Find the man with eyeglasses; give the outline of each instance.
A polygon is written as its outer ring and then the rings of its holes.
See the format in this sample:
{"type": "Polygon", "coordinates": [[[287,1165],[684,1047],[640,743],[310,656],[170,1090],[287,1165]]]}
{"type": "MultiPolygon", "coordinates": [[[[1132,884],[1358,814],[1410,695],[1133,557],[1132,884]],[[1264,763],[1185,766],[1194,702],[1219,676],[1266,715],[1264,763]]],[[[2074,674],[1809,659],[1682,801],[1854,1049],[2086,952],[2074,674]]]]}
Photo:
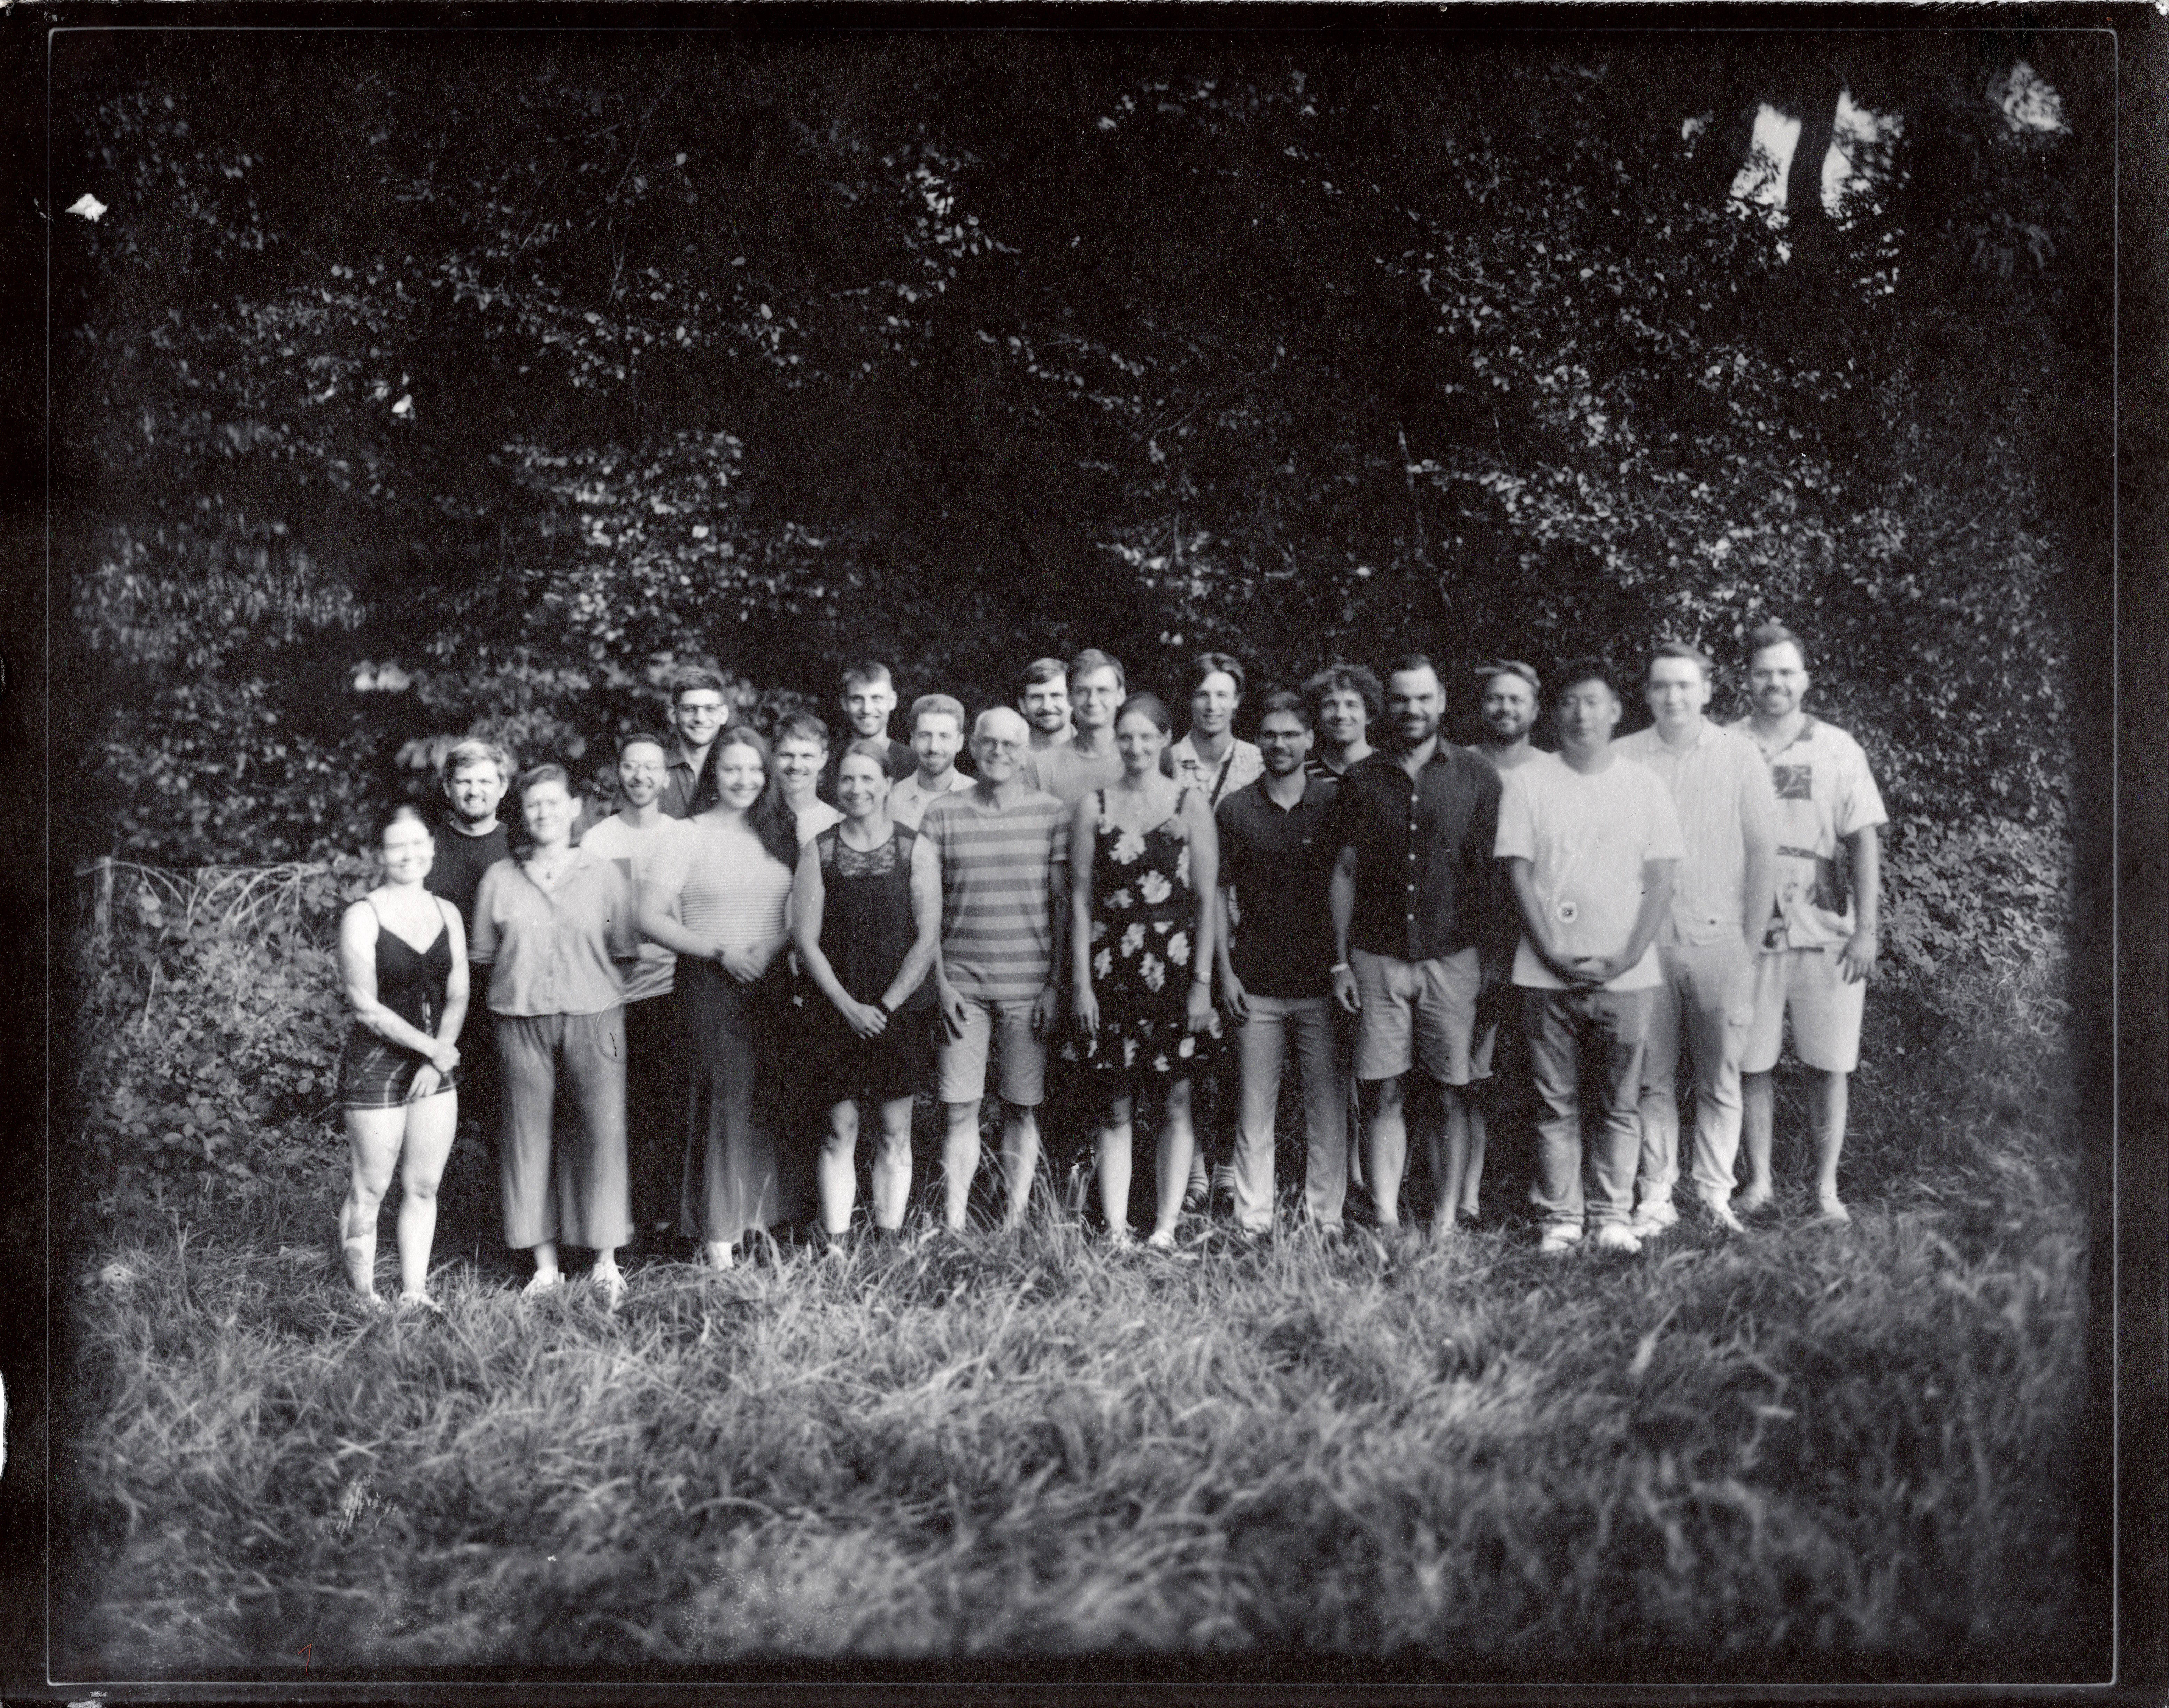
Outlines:
{"type": "MultiPolygon", "coordinates": [[[[674,1022],[674,954],[658,944],[644,940],[624,980],[624,1032],[626,1056],[626,1122],[630,1197],[637,1246],[659,1246],[676,1219],[683,1152],[681,1044],[674,1022]]],[[[637,890],[654,859],[679,831],[679,822],[664,815],[659,804],[669,769],[669,754],[661,737],[641,731],[621,739],[617,757],[619,810],[585,830],[580,845],[594,856],[614,861],[637,890]]]]}
{"type": "Polygon", "coordinates": [[[695,785],[711,747],[727,721],[728,710],[722,679],[716,672],[701,667],[687,667],[674,672],[669,681],[670,702],[669,719],[676,739],[667,756],[666,773],[657,805],[663,816],[680,820],[689,817],[695,785]]]}

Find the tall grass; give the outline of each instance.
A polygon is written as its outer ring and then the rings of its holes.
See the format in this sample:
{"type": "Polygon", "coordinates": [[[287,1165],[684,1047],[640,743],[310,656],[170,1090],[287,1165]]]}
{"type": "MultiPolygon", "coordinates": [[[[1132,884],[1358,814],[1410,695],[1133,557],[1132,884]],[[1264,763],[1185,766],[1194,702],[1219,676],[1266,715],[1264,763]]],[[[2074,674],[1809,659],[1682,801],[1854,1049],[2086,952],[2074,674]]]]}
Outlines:
{"type": "MultiPolygon", "coordinates": [[[[724,1278],[652,1265],[615,1315],[584,1285],[530,1301],[487,1266],[450,1265],[439,1279],[446,1319],[365,1320],[344,1295],[324,1236],[340,1186],[331,1136],[318,1188],[139,1219],[82,1251],[72,1287],[75,1555],[60,1623],[66,1671],[83,1677],[239,1671],[301,1677],[436,1667],[705,1673],[775,1657],[949,1669],[1037,1656],[1066,1675],[1101,1662],[1237,1672],[1314,1663],[1450,1678],[2081,1678],[2102,1675],[2104,1571],[2089,1527],[2082,1421],[2086,1245],[2057,1015],[2042,970],[1985,976],[1905,1022],[1932,1038],[1872,1057],[1855,1093],[1851,1230],[1787,1222],[1741,1239],[1683,1229],[1629,1260],[1541,1259],[1513,1224],[1436,1249],[1201,1240],[1178,1259],[1111,1253],[1053,1212],[1023,1232],[777,1253],[724,1278]]],[[[1781,1169],[1802,1175],[1801,1111],[1781,1107],[1781,1169]]]]}

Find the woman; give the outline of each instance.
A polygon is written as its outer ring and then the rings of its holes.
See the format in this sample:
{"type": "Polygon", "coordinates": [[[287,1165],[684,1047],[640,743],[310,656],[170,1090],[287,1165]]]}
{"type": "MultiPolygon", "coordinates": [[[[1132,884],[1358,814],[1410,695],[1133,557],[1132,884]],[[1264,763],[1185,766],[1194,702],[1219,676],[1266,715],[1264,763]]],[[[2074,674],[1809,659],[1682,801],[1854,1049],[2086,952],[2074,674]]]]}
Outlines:
{"type": "Polygon", "coordinates": [[[803,1039],[815,1078],[830,1100],[817,1180],[822,1227],[831,1237],[848,1233],[854,1200],[861,1095],[879,1104],[882,1132],[871,1172],[875,1226],[892,1232],[902,1227],[912,1175],[911,1123],[914,1094],[929,1078],[934,1055],[931,1026],[935,1004],[931,971],[938,947],[943,905],[937,866],[913,859],[916,832],[888,818],[890,785],[886,742],[858,737],[840,755],[835,780],[843,822],[818,833],[800,855],[796,883],[793,934],[802,970],[827,1003],[813,1007],[803,1039]]]}
{"type": "Polygon", "coordinates": [[[1082,1057],[1103,1088],[1107,1113],[1096,1137],[1101,1206],[1114,1238],[1127,1239],[1133,1105],[1140,1091],[1156,1088],[1164,1100],[1156,1152],[1157,1205],[1151,1247],[1170,1248],[1189,1173],[1192,1146],[1191,1083],[1218,1040],[1211,996],[1218,849],[1213,819],[1202,790],[1164,776],[1161,764],[1172,722],[1155,695],[1130,695],[1117,712],[1114,732],[1124,772],[1118,783],[1081,797],[1072,823],[1073,1014],[1085,1041],[1082,1057]]]}
{"type": "Polygon", "coordinates": [[[533,1253],[532,1294],[555,1287],[560,1280],[558,1242],[595,1250],[592,1275],[614,1305],[625,1291],[615,1253],[632,1237],[626,1122],[626,1064],[621,962],[631,963],[637,948],[629,882],[616,863],[572,844],[574,803],[563,767],[544,763],[523,774],[515,786],[525,848],[484,873],[475,902],[473,959],[491,967],[488,996],[503,1077],[504,1116],[499,1161],[506,1244],[533,1253]],[[553,1156],[553,1111],[559,1072],[568,1078],[579,1115],[575,1131],[553,1156]]]}
{"type": "Polygon", "coordinates": [[[371,1308],[385,1308],[374,1286],[378,1214],[396,1162],[402,1166],[402,1197],[397,1222],[402,1303],[434,1310],[425,1285],[436,1218],[436,1195],[456,1127],[458,1036],[470,999],[466,949],[458,909],[424,888],[435,855],[433,837],[414,807],[402,805],[382,822],[379,844],[384,881],[344,912],[338,939],[340,969],[353,1022],[338,1065],[338,1098],[349,1142],[352,1178],[339,1223],[342,1258],[350,1285],[371,1308]]]}
{"type": "Polygon", "coordinates": [[[679,955],[675,986],[692,1059],[680,1215],[684,1232],[703,1242],[710,1267],[728,1268],[741,1235],[803,1216],[807,1195],[779,1145],[777,1106],[784,1101],[779,1047],[788,1003],[780,954],[787,939],[786,911],[798,850],[793,817],[785,804],[765,741],[745,726],[731,726],[717,737],[696,780],[685,827],[652,865],[640,888],[641,933],[679,955]]]}

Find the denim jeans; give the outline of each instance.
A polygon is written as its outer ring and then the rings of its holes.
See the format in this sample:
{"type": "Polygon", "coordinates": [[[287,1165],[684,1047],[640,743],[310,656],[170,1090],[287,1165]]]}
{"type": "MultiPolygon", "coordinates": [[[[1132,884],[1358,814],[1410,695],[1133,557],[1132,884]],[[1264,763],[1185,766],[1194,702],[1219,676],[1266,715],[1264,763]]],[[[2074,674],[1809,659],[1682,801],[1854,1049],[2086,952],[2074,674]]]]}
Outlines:
{"type": "Polygon", "coordinates": [[[1649,989],[1614,992],[1601,988],[1559,990],[1525,988],[1524,1019],[1532,1079],[1542,1109],[1537,1125],[1537,1179],[1532,1198],[1546,1227],[1580,1227],[1585,1216],[1582,1088],[1587,1087],[1596,1121],[1586,1157],[1591,1188],[1585,1208],[1591,1227],[1630,1221],[1640,1137],[1638,1108],[1644,1040],[1654,993],[1649,989]]]}
{"type": "Polygon", "coordinates": [[[1347,1127],[1351,1040],[1330,997],[1284,1000],[1253,994],[1248,997],[1249,1018],[1236,1032],[1240,1082],[1234,1164],[1236,1220],[1239,1226],[1254,1232],[1269,1227],[1273,1219],[1276,1104],[1287,1039],[1292,1034],[1302,1080],[1306,1136],[1305,1197],[1307,1219],[1324,1227],[1340,1228],[1348,1182],[1347,1127]]]}

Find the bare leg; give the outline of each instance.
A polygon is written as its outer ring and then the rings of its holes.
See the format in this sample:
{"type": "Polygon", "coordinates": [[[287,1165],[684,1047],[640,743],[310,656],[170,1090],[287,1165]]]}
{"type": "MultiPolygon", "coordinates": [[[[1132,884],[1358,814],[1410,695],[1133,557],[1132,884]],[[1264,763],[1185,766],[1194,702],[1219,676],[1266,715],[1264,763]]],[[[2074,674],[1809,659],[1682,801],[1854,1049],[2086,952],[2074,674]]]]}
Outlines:
{"type": "Polygon", "coordinates": [[[822,1226],[831,1236],[848,1232],[855,1190],[855,1153],[861,1127],[856,1104],[846,1099],[835,1104],[829,1111],[829,1127],[823,1142],[818,1162],[818,1186],[822,1226]]]}
{"type": "Polygon", "coordinates": [[[1815,1100],[1816,1153],[1816,1188],[1819,1206],[1825,1214],[1847,1219],[1837,1190],[1837,1174],[1849,1112],[1849,1077],[1847,1073],[1817,1070],[1815,1100]]]}
{"type": "Polygon", "coordinates": [[[1127,1097],[1112,1099],[1105,1120],[1095,1133],[1095,1153],[1101,1210],[1111,1236],[1119,1238],[1128,1237],[1128,1205],[1132,1184],[1133,1133],[1132,1102],[1127,1097]]]}
{"type": "Polygon", "coordinates": [[[1040,1145],[1036,1108],[1005,1103],[1002,1143],[1003,1167],[1007,1180],[1007,1209],[1001,1225],[1005,1232],[1021,1226],[1028,1209],[1031,1191],[1037,1168],[1040,1145]]]}
{"type": "Polygon", "coordinates": [[[1741,1075],[1742,1137],[1749,1168],[1749,1183],[1735,1197],[1734,1207],[1739,1210],[1756,1210],[1769,1201],[1772,1193],[1772,1155],[1774,1116],[1774,1094],[1772,1072],[1767,1072],[1741,1075]]]}
{"type": "Polygon", "coordinates": [[[908,1204],[912,1173],[911,1133],[913,1098],[907,1096],[884,1103],[881,1109],[882,1131],[872,1168],[871,1189],[876,1226],[893,1232],[902,1226],[908,1204]]]}
{"type": "Polygon", "coordinates": [[[1466,1166],[1462,1182],[1458,1211],[1464,1218],[1474,1221],[1479,1216],[1480,1186],[1488,1141],[1488,1125],[1480,1097],[1472,1094],[1459,1099],[1465,1114],[1467,1127],[1466,1166]]]}
{"type": "Polygon", "coordinates": [[[946,1225],[951,1232],[962,1232],[965,1228],[969,1192],[981,1160],[978,1125],[981,1100],[975,1099],[968,1102],[944,1104],[945,1127],[942,1157],[944,1177],[946,1225]]]}
{"type": "Polygon", "coordinates": [[[1365,1170],[1379,1226],[1388,1229],[1399,1226],[1399,1200],[1406,1165],[1407,1136],[1402,1078],[1390,1078],[1372,1083],[1372,1105],[1364,1129],[1365,1170]]]}
{"type": "Polygon", "coordinates": [[[1434,1179],[1433,1237],[1448,1237],[1452,1233],[1455,1213],[1462,1198],[1468,1168],[1472,1100],[1466,1088],[1441,1085],[1431,1088],[1441,1108],[1426,1110],[1423,1121],[1434,1179]]]}
{"type": "Polygon", "coordinates": [[[1158,1193],[1153,1239],[1171,1242],[1191,1177],[1190,1165],[1194,1151],[1194,1135],[1191,1115],[1191,1080],[1175,1081],[1168,1088],[1156,1142],[1156,1177],[1158,1193]]]}
{"type": "Polygon", "coordinates": [[[456,1131],[457,1093],[443,1091],[408,1106],[404,1112],[406,1132],[402,1171],[402,1197],[397,1223],[402,1294],[408,1298],[425,1297],[429,1260],[437,1216],[437,1191],[456,1131]]]}
{"type": "Polygon", "coordinates": [[[349,1141],[351,1168],[349,1190],[341,1206],[339,1227],[342,1261],[349,1283],[364,1298],[376,1297],[375,1266],[379,1212],[402,1144],[408,1117],[406,1107],[349,1109],[344,1112],[349,1141]]]}

